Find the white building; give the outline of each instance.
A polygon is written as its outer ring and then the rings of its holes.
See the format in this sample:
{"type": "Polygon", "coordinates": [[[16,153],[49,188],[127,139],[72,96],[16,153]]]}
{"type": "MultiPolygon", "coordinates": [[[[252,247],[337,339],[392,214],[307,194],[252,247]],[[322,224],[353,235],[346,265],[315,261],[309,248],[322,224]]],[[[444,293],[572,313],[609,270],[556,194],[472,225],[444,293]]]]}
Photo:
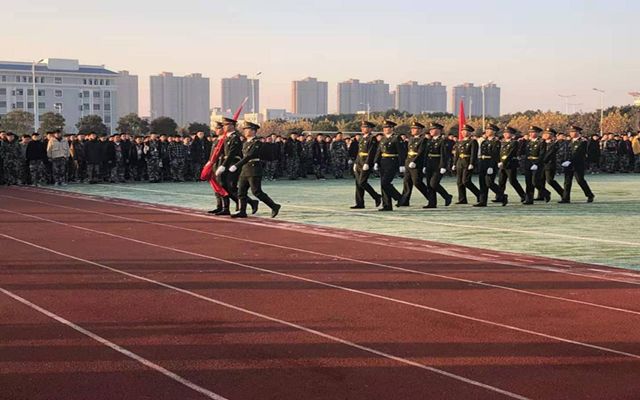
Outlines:
{"type": "Polygon", "coordinates": [[[389,85],[381,80],[377,80],[365,83],[361,83],[358,79],[350,79],[350,80],[338,83],[338,110],[339,114],[353,114],[359,111],[381,112],[393,108],[393,96],[389,91],[389,85]]]}
{"type": "Polygon", "coordinates": [[[50,58],[37,65],[35,71],[36,97],[33,90],[32,63],[0,61],[0,117],[14,110],[21,110],[40,115],[46,112],[54,112],[62,114],[66,122],[65,132],[73,133],[77,132],[76,123],[85,115],[99,115],[112,133],[117,125],[118,94],[117,87],[118,73],[107,69],[103,66],[89,65],[80,65],[78,60],[50,58]]]}
{"type": "Polygon", "coordinates": [[[117,79],[116,77],[118,98],[117,105],[117,111],[116,115],[117,119],[128,114],[133,113],[138,114],[139,103],[138,86],[138,76],[132,75],[127,71],[120,71],[117,79]]]}
{"type": "Polygon", "coordinates": [[[292,93],[291,97],[292,105],[292,111],[294,114],[307,116],[308,118],[312,118],[323,115],[327,115],[328,111],[328,83],[319,81],[315,78],[309,77],[302,80],[292,82],[292,93]]]}
{"type": "Polygon", "coordinates": [[[150,77],[151,107],[151,118],[166,117],[174,119],[178,126],[185,127],[192,122],[207,123],[210,121],[210,85],[209,78],[204,77],[198,73],[187,75],[183,77],[175,76],[170,72],[164,72],[159,75],[150,77]]]}
{"type": "MultiPolygon", "coordinates": [[[[466,115],[477,116],[482,115],[483,109],[483,91],[481,86],[476,86],[472,83],[464,83],[453,88],[452,95],[452,102],[451,107],[454,115],[458,115],[460,102],[463,99],[466,115]]],[[[491,117],[500,117],[500,101],[501,89],[494,84],[487,84],[484,88],[485,115],[491,117]]]]}
{"type": "Polygon", "coordinates": [[[260,103],[259,98],[259,79],[248,79],[246,75],[242,75],[238,74],[230,78],[223,78],[221,82],[221,98],[222,110],[233,114],[241,104],[246,97],[248,99],[239,118],[243,118],[245,113],[254,113],[258,112],[260,103]]]}
{"type": "Polygon", "coordinates": [[[434,82],[427,84],[420,84],[414,81],[410,81],[397,86],[396,104],[396,108],[401,111],[405,111],[413,114],[443,112],[446,112],[446,87],[439,82],[434,82]]]}

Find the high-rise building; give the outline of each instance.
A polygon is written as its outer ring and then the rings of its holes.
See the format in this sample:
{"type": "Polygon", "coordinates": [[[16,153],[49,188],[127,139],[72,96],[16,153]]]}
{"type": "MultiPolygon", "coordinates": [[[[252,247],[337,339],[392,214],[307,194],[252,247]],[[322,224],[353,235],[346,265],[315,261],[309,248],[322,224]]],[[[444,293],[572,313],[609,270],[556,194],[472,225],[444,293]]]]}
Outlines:
{"type": "Polygon", "coordinates": [[[413,114],[442,112],[446,112],[446,87],[439,82],[434,82],[422,85],[419,84],[415,81],[410,81],[397,86],[396,95],[396,108],[401,111],[405,111],[413,114]]]}
{"type": "Polygon", "coordinates": [[[86,115],[99,115],[111,133],[117,125],[118,93],[118,73],[96,65],[80,65],[78,60],[70,59],[57,59],[49,58],[35,66],[35,80],[36,92],[34,97],[32,69],[32,62],[12,62],[0,61],[0,117],[14,110],[21,110],[33,113],[37,110],[38,118],[45,112],[53,112],[62,114],[66,121],[65,132],[73,133],[77,132],[76,123],[86,115]]]}
{"type": "MultiPolygon", "coordinates": [[[[464,101],[465,112],[467,116],[481,116],[483,112],[483,95],[481,86],[476,86],[472,83],[464,83],[464,84],[453,87],[451,108],[456,116],[459,114],[459,110],[460,100],[464,101]]],[[[493,84],[489,84],[485,86],[485,115],[491,117],[496,117],[500,116],[500,88],[493,84]]]]}
{"type": "Polygon", "coordinates": [[[292,81],[292,112],[297,115],[304,116],[311,118],[328,114],[328,83],[319,81],[315,78],[309,77],[300,81],[292,81]]]}
{"type": "Polygon", "coordinates": [[[347,81],[338,83],[338,112],[341,114],[353,114],[359,111],[381,112],[393,108],[392,97],[389,91],[389,85],[381,80],[377,80],[365,83],[361,83],[358,79],[351,79],[347,81]]]}
{"type": "Polygon", "coordinates": [[[171,72],[164,72],[158,75],[150,77],[151,105],[151,118],[166,117],[173,118],[179,127],[184,127],[193,122],[208,123],[210,119],[210,93],[209,78],[203,77],[198,73],[187,75],[183,77],[174,76],[171,72]]]}
{"type": "Polygon", "coordinates": [[[139,102],[138,91],[138,75],[132,75],[127,71],[120,71],[116,81],[118,97],[116,118],[118,118],[131,113],[138,113],[139,102]]]}
{"type": "Polygon", "coordinates": [[[259,79],[248,79],[246,75],[242,75],[238,74],[230,78],[223,78],[221,86],[221,97],[222,111],[227,112],[234,113],[246,97],[248,99],[240,118],[244,118],[244,113],[257,113],[259,110],[259,79]]]}

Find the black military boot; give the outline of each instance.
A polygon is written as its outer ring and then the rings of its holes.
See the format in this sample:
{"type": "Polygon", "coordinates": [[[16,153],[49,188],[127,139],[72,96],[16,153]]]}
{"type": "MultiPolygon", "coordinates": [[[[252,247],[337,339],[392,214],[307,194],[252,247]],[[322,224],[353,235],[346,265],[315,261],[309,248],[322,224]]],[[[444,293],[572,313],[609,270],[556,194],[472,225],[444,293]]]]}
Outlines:
{"type": "Polygon", "coordinates": [[[217,216],[225,216],[230,215],[229,207],[230,203],[230,201],[229,197],[225,197],[223,200],[223,209],[218,212],[214,214],[217,216]]]}
{"type": "Polygon", "coordinates": [[[244,199],[240,199],[239,202],[239,211],[231,216],[231,218],[247,218],[246,208],[247,206],[247,200],[246,198],[244,199]]]}

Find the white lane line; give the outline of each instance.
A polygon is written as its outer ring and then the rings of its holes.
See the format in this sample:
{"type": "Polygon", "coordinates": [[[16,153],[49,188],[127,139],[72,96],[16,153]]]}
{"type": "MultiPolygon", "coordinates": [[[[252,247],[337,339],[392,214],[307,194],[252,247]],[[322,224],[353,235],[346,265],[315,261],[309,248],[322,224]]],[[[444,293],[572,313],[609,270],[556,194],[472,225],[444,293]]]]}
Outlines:
{"type": "MultiPolygon", "coordinates": [[[[44,315],[108,347],[132,359],[149,368],[154,370],[179,383],[209,398],[216,400],[227,400],[226,398],[200,386],[163,367],[104,338],[50,311],[45,309],[22,297],[10,291],[0,287],[0,292],[44,315]]],[[[21,240],[1,235],[14,240],[21,240]]]]}
{"type": "Polygon", "coordinates": [[[498,393],[514,399],[524,400],[528,400],[526,397],[471,379],[443,370],[414,361],[397,356],[366,346],[362,345],[301,325],[237,306],[169,284],[124,271],[119,269],[71,255],[0,233],[0,236],[30,246],[71,259],[82,262],[126,276],[135,279],[154,284],[190,296],[230,309],[293,328],[342,344],[385,358],[396,361],[403,364],[415,367],[425,370],[498,393]]]}
{"type": "Polygon", "coordinates": [[[383,268],[407,273],[433,277],[499,289],[548,299],[561,301],[604,309],[619,312],[640,315],[640,311],[637,311],[568,298],[544,294],[515,288],[508,286],[489,283],[454,277],[447,275],[432,273],[380,263],[351,258],[309,250],[265,242],[259,240],[238,238],[237,237],[163,223],[150,221],[107,213],[95,211],[52,203],[9,196],[2,196],[44,205],[104,216],[135,222],[164,227],[216,237],[266,246],[309,254],[361,264],[375,266],[383,268]]]}
{"type": "MultiPolygon", "coordinates": [[[[636,359],[640,359],[640,355],[626,352],[606,347],[578,341],[501,323],[441,309],[394,298],[360,290],[303,277],[267,269],[200,253],[193,252],[173,247],[161,245],[111,233],[75,225],[61,222],[41,217],[28,215],[18,212],[0,208],[0,210],[30,218],[44,221],[59,225],[116,238],[166,250],[201,258],[208,259],[232,265],[265,273],[276,275],[314,284],[391,302],[429,311],[440,314],[518,332],[571,344],[614,354],[626,356],[636,359]]],[[[0,233],[1,236],[9,236],[0,233]]]]}
{"type": "MultiPolygon", "coordinates": [[[[610,277],[560,270],[542,265],[523,264],[513,261],[486,258],[458,253],[453,250],[436,249],[429,250],[413,246],[406,246],[399,242],[390,243],[379,238],[374,238],[377,244],[391,247],[437,254],[464,259],[483,262],[491,262],[497,264],[516,267],[583,277],[588,277],[594,279],[624,283],[640,286],[640,282],[614,278],[610,277]]],[[[107,197],[99,195],[87,195],[70,191],[63,191],[52,189],[42,189],[38,190],[26,188],[19,189],[31,192],[39,192],[46,191],[50,195],[73,198],[112,204],[116,202],[121,205],[150,210],[158,210],[162,209],[167,212],[173,212],[211,220],[218,219],[212,216],[187,213],[177,208],[169,210],[162,204],[162,208],[132,204],[135,200],[107,197]]],[[[301,224],[285,223],[270,224],[261,222],[262,218],[253,218],[253,220],[233,221],[238,223],[303,233],[310,233],[321,236],[326,236],[343,239],[343,236],[327,231],[320,231],[316,225],[311,225],[301,228],[301,224]]],[[[350,240],[371,244],[371,236],[366,240],[359,239],[359,236],[350,236],[350,240]]],[[[154,191],[167,194],[181,194],[172,192],[160,191],[154,191]]],[[[137,190],[151,190],[149,189],[138,189],[121,187],[126,189],[137,190]]],[[[194,209],[194,212],[201,212],[201,210],[194,209]]],[[[604,265],[602,267],[617,268],[604,265]]],[[[206,196],[193,194],[193,196],[206,196]]],[[[564,268],[572,268],[570,265],[564,268]]],[[[510,256],[505,253],[505,257],[510,256]]]]}
{"type": "MultiPolygon", "coordinates": [[[[408,222],[409,218],[375,214],[359,211],[347,211],[291,204],[287,203],[286,207],[305,209],[327,212],[334,214],[337,213],[348,215],[358,215],[378,219],[382,218],[392,220],[408,222]]],[[[473,225],[459,224],[431,221],[430,219],[429,224],[459,228],[490,230],[498,232],[513,233],[517,233],[535,236],[539,236],[541,232],[515,229],[511,229],[473,225]]],[[[636,246],[637,243],[603,239],[599,238],[585,237],[555,233],[545,233],[545,236],[549,236],[566,239],[590,241],[625,246],[636,246]]],[[[148,189],[119,185],[108,185],[110,187],[115,187],[130,190],[134,190],[176,195],[176,196],[197,197],[202,197],[213,198],[209,195],[191,193],[183,193],[148,189]]],[[[99,185],[100,186],[108,186],[106,185],[99,185]]],[[[427,215],[425,213],[420,215],[427,215]]]]}

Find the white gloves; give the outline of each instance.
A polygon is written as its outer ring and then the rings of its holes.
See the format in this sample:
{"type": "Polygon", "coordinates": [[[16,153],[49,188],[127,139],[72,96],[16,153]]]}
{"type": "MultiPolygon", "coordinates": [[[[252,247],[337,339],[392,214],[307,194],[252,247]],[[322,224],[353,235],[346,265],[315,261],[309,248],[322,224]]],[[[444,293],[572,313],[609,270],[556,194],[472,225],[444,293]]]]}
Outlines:
{"type": "Polygon", "coordinates": [[[143,152],[146,154],[148,153],[150,149],[149,146],[145,145],[143,148],[143,152]]]}
{"type": "Polygon", "coordinates": [[[414,169],[416,168],[416,166],[415,162],[410,162],[409,164],[409,168],[414,169]]]}
{"type": "Polygon", "coordinates": [[[163,163],[161,160],[159,163],[159,167],[163,167],[163,163]]]}
{"type": "Polygon", "coordinates": [[[451,171],[455,171],[456,170],[456,166],[454,164],[451,169],[453,170],[451,171]]]}
{"type": "Polygon", "coordinates": [[[362,168],[363,171],[368,171],[370,167],[369,168],[369,164],[365,163],[362,168]]]}
{"type": "Polygon", "coordinates": [[[474,167],[471,163],[468,167],[468,170],[473,170],[474,168],[474,167]]]}
{"type": "Polygon", "coordinates": [[[229,171],[232,173],[237,171],[237,167],[235,165],[231,165],[233,166],[230,166],[229,171]]]}
{"type": "Polygon", "coordinates": [[[446,169],[445,168],[441,168],[440,170],[440,174],[443,175],[446,173],[446,169]]]}
{"type": "Polygon", "coordinates": [[[493,168],[488,168],[487,170],[487,174],[489,175],[493,175],[494,171],[493,168]]]}
{"type": "Polygon", "coordinates": [[[348,161],[348,165],[349,165],[353,164],[353,160],[349,159],[348,161]]]}
{"type": "Polygon", "coordinates": [[[405,167],[404,166],[400,166],[399,168],[399,172],[402,173],[406,172],[405,171],[405,167]]]}
{"type": "Polygon", "coordinates": [[[531,171],[536,171],[538,170],[538,166],[535,164],[533,164],[530,168],[531,171]]]}
{"type": "Polygon", "coordinates": [[[503,168],[503,163],[501,162],[498,163],[498,168],[503,168]]]}
{"type": "Polygon", "coordinates": [[[221,167],[218,167],[215,173],[216,176],[220,176],[224,171],[225,173],[226,168],[223,166],[219,166],[221,167]]]}
{"type": "Polygon", "coordinates": [[[426,167],[423,167],[422,172],[424,174],[426,174],[426,167]]]}
{"type": "Polygon", "coordinates": [[[357,166],[355,163],[353,166],[353,171],[356,172],[357,172],[357,166]]]}
{"type": "Polygon", "coordinates": [[[374,166],[374,171],[378,171],[379,167],[377,163],[375,163],[374,166]]]}
{"type": "Polygon", "coordinates": [[[567,167],[571,165],[571,161],[566,161],[562,163],[561,166],[563,167],[567,167]]]}

